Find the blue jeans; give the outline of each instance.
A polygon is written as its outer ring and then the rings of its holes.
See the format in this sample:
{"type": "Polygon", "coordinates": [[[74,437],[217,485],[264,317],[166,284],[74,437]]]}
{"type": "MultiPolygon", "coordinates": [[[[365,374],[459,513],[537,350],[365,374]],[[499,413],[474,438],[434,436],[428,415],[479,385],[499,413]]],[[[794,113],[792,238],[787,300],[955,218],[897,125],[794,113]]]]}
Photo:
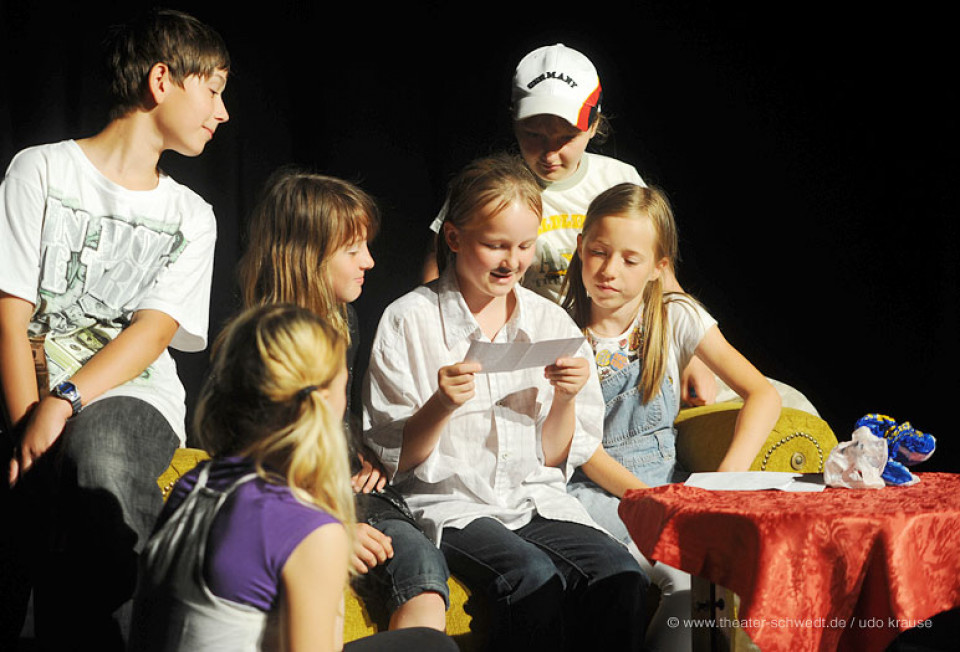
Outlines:
{"type": "Polygon", "coordinates": [[[69,422],[59,440],[25,477],[24,492],[18,499],[18,514],[33,527],[20,548],[35,569],[34,588],[37,637],[53,649],[70,649],[79,641],[95,642],[98,649],[123,649],[128,628],[130,599],[136,584],[137,555],[148,537],[163,503],[156,479],[167,467],[180,441],[164,417],[148,403],[129,397],[111,397],[91,404],[69,422]]]}
{"type": "Polygon", "coordinates": [[[444,528],[441,545],[451,571],[477,594],[484,597],[486,610],[481,609],[475,616],[482,623],[476,630],[490,633],[485,648],[493,650],[579,650],[590,649],[639,650],[644,637],[644,600],[649,582],[627,550],[604,533],[589,526],[535,516],[530,523],[516,530],[510,530],[492,518],[479,518],[463,528],[444,528]]]}
{"type": "Polygon", "coordinates": [[[372,619],[382,626],[387,624],[392,613],[407,601],[425,592],[434,592],[440,594],[449,609],[448,568],[443,554],[425,535],[410,514],[401,496],[388,485],[382,493],[358,495],[358,517],[392,538],[394,557],[356,578],[354,586],[359,596],[363,599],[372,619]],[[398,500],[403,510],[394,502],[398,500]]]}

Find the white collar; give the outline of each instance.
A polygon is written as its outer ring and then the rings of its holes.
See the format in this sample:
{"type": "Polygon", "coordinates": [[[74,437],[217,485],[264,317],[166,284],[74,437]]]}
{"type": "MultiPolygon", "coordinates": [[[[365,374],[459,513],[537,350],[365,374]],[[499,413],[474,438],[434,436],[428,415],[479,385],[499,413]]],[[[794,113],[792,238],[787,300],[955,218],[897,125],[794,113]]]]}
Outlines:
{"type": "MultiPolygon", "coordinates": [[[[460,290],[453,265],[450,265],[440,276],[437,282],[438,303],[441,319],[441,325],[445,344],[449,350],[465,339],[480,339],[484,336],[476,319],[469,309],[460,290]]],[[[512,290],[516,300],[514,309],[509,319],[500,332],[506,341],[530,341],[530,329],[527,317],[528,310],[524,309],[525,291],[518,283],[512,290]]]]}

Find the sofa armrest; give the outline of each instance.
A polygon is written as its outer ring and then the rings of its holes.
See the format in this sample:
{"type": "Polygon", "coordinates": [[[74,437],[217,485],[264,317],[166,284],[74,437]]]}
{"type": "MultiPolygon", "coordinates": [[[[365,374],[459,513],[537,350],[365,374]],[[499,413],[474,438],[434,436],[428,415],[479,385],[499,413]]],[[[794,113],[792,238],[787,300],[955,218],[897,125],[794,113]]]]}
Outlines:
{"type": "MultiPolygon", "coordinates": [[[[776,424],[751,466],[749,470],[782,471],[804,473],[821,473],[828,454],[837,444],[836,436],[828,424],[821,418],[797,409],[784,407],[776,424]]],[[[677,430],[677,458],[683,469],[692,472],[716,471],[732,440],[736,421],[742,402],[733,401],[681,410],[675,423],[677,430]]]]}

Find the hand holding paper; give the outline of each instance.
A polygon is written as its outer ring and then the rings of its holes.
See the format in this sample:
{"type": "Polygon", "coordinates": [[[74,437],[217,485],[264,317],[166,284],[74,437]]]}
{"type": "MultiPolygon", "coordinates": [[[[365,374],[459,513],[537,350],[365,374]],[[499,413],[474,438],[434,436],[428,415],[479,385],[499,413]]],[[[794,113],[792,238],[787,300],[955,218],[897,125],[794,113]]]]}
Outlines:
{"type": "Polygon", "coordinates": [[[443,367],[438,371],[438,396],[448,410],[453,411],[475,395],[474,374],[481,371],[481,365],[474,362],[463,362],[443,367]]]}
{"type": "Polygon", "coordinates": [[[555,396],[570,399],[574,398],[586,383],[590,376],[589,361],[581,357],[564,357],[557,360],[555,364],[550,365],[545,368],[544,374],[554,388],[555,396]]]}
{"type": "Polygon", "coordinates": [[[482,367],[479,373],[491,373],[511,371],[534,367],[546,367],[555,364],[558,359],[574,355],[585,340],[581,337],[534,342],[491,343],[473,339],[464,360],[481,363],[482,367]]]}

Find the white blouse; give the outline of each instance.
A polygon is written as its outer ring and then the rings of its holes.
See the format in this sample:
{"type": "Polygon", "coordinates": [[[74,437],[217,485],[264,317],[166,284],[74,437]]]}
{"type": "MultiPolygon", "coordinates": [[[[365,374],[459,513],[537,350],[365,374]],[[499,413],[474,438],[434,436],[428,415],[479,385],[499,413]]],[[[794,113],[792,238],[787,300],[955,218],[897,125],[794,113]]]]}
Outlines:
{"type": "MultiPolygon", "coordinates": [[[[378,456],[427,533],[438,545],[443,527],[464,527],[478,517],[493,517],[512,530],[524,526],[538,513],[545,518],[572,521],[598,528],[577,499],[567,494],[565,484],[575,468],[588,460],[602,442],[604,405],[596,370],[591,363],[591,377],[576,398],[576,429],[564,468],[545,467],[540,435],[553,398],[553,390],[541,367],[501,373],[478,373],[475,378],[476,395],[454,412],[430,456],[417,467],[401,473],[397,472],[405,423],[438,390],[438,369],[463,361],[471,340],[486,339],[460,293],[453,269],[448,269],[440,278],[397,299],[384,311],[374,341],[364,386],[364,440],[378,456]]],[[[520,286],[515,288],[516,306],[507,324],[496,335],[493,342],[538,341],[583,335],[566,313],[555,304],[520,286]]],[[[576,355],[592,359],[590,347],[585,341],[576,355]]]]}

